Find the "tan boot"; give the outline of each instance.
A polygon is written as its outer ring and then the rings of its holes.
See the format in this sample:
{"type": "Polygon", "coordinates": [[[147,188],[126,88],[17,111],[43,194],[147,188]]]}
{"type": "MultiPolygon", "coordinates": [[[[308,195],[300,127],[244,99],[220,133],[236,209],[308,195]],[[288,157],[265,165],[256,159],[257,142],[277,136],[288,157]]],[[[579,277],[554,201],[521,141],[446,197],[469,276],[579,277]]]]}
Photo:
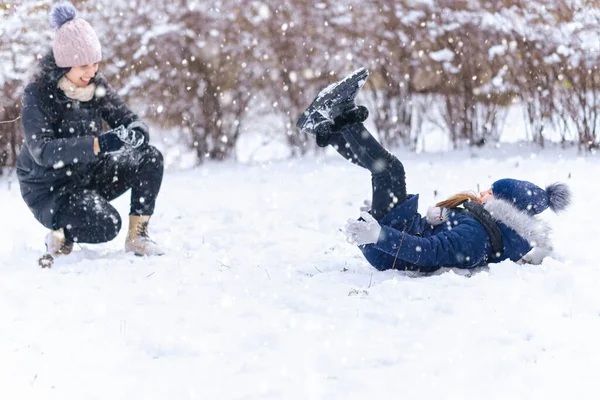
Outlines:
{"type": "Polygon", "coordinates": [[[71,253],[74,247],[74,243],[69,241],[65,236],[63,227],[59,229],[49,232],[46,236],[45,241],[47,253],[53,255],[67,255],[71,253]]]}
{"type": "Polygon", "coordinates": [[[150,216],[143,216],[129,215],[129,227],[128,234],[126,239],[125,248],[127,252],[132,252],[138,256],[146,256],[163,255],[164,251],[153,241],[150,238],[148,232],[148,227],[150,216]]]}

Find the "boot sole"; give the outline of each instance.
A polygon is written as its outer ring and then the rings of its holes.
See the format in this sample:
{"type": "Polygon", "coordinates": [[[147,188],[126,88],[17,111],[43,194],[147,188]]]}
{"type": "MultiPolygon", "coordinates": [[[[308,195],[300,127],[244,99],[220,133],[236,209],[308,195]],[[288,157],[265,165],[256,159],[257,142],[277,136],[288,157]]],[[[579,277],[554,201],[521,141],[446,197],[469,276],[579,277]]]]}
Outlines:
{"type": "Polygon", "coordinates": [[[302,114],[297,121],[296,126],[301,132],[312,133],[308,128],[309,118],[312,113],[318,110],[325,116],[329,114],[329,110],[335,105],[336,100],[346,99],[351,99],[352,103],[358,92],[364,85],[369,75],[369,71],[365,68],[360,68],[341,80],[332,84],[321,90],[314,100],[302,114]],[[346,92],[351,89],[350,95],[346,92]]]}

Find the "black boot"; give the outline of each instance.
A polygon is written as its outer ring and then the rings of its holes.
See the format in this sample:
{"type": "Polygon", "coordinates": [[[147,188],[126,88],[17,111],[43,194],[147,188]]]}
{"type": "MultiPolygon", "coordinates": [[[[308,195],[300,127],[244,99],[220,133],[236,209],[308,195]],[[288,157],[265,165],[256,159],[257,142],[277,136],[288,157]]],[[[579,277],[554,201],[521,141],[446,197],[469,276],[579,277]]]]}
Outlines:
{"type": "Polygon", "coordinates": [[[319,122],[315,124],[314,133],[316,136],[316,142],[319,147],[325,147],[329,145],[331,136],[335,133],[340,132],[343,126],[356,124],[364,122],[368,117],[369,113],[367,108],[363,106],[359,106],[344,112],[333,120],[333,122],[323,117],[319,119],[319,122]]]}
{"type": "Polygon", "coordinates": [[[369,71],[365,68],[361,68],[346,77],[340,81],[328,86],[320,92],[309,106],[299,118],[296,125],[299,130],[310,134],[316,134],[315,130],[324,120],[328,120],[332,123],[337,118],[346,112],[355,108],[355,97],[366,81],[369,75],[369,71]]]}

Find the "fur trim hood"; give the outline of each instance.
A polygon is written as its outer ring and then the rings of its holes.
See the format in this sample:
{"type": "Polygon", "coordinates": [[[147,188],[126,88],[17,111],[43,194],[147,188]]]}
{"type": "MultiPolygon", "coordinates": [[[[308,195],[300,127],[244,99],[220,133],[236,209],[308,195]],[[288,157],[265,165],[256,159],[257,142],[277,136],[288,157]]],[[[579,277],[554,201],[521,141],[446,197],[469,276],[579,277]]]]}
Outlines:
{"type": "Polygon", "coordinates": [[[551,232],[551,228],[546,222],[528,214],[520,210],[507,201],[499,199],[492,199],[483,206],[491,215],[494,219],[505,224],[516,232],[520,236],[529,242],[531,246],[552,251],[552,245],[549,237],[551,232]]]}

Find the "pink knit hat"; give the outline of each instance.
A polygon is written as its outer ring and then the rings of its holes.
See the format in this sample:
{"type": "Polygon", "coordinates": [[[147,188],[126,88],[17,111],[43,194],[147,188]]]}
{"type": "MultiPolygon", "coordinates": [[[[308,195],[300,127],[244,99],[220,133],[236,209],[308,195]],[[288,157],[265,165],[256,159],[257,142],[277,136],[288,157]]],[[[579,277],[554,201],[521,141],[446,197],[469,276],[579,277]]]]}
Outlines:
{"type": "Polygon", "coordinates": [[[77,18],[77,12],[73,5],[69,3],[62,3],[54,6],[51,12],[51,22],[53,27],[57,28],[53,44],[53,52],[57,67],[65,67],[82,66],[99,62],[102,58],[100,42],[95,32],[88,22],[80,18],[77,18]]]}

